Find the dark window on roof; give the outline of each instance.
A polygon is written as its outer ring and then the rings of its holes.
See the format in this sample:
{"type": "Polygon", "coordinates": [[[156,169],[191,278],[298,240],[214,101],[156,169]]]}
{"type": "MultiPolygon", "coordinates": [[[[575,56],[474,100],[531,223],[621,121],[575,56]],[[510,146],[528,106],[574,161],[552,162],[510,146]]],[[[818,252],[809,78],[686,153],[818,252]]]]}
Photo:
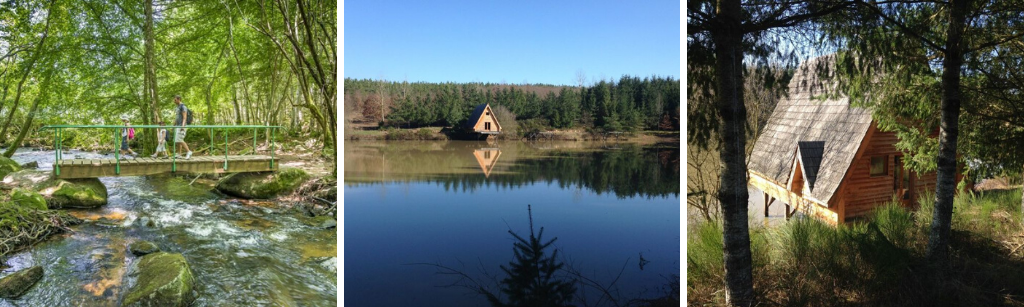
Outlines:
{"type": "Polygon", "coordinates": [[[888,156],[880,156],[876,157],[871,157],[870,172],[870,176],[874,177],[877,176],[884,176],[888,174],[887,166],[888,156]]]}

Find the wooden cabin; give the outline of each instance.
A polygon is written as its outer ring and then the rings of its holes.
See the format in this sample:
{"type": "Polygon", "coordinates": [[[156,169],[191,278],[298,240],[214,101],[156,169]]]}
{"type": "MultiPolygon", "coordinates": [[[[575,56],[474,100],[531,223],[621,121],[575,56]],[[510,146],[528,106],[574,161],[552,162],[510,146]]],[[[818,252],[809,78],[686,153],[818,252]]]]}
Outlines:
{"type": "Polygon", "coordinates": [[[491,109],[490,104],[482,104],[477,106],[463,127],[466,130],[482,134],[499,134],[501,131],[501,127],[491,109]]]}
{"type": "Polygon", "coordinates": [[[442,133],[444,133],[454,140],[493,140],[494,136],[501,133],[501,127],[489,104],[482,104],[475,107],[473,112],[464,124],[449,128],[442,129],[442,133]]]}
{"type": "Polygon", "coordinates": [[[926,191],[934,191],[937,179],[936,173],[913,173],[903,167],[903,154],[893,145],[899,140],[894,132],[884,132],[879,130],[868,109],[851,106],[848,98],[822,99],[825,84],[811,68],[832,59],[827,56],[810,60],[799,67],[789,85],[789,95],[779,102],[755,144],[749,159],[749,185],[760,190],[766,217],[770,205],[776,200],[785,204],[787,218],[798,211],[833,224],[843,223],[869,214],[875,208],[897,198],[907,207],[916,207],[918,197],[926,191]]]}

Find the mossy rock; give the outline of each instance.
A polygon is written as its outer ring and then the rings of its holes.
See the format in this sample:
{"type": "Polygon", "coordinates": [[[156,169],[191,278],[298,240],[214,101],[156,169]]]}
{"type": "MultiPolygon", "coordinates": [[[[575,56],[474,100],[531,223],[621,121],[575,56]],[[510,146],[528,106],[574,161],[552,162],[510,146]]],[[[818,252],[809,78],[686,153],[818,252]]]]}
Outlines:
{"type": "Polygon", "coordinates": [[[136,256],[142,256],[160,251],[159,247],[155,244],[151,242],[147,241],[136,241],[129,245],[129,249],[132,254],[136,256]]]}
{"type": "Polygon", "coordinates": [[[35,209],[40,210],[48,210],[45,198],[40,194],[34,191],[22,188],[15,188],[12,192],[11,196],[12,201],[17,204],[21,206],[35,209]]]}
{"type": "Polygon", "coordinates": [[[25,293],[43,277],[43,269],[39,266],[33,266],[33,267],[11,274],[0,279],[0,297],[9,299],[19,297],[25,293]]]}
{"type": "Polygon", "coordinates": [[[4,185],[13,188],[23,188],[38,191],[46,199],[46,203],[50,209],[71,208],[95,208],[107,204],[107,189],[100,180],[95,178],[79,179],[69,179],[65,180],[53,178],[51,172],[34,170],[21,170],[8,174],[3,180],[4,185]]]}
{"type": "Polygon", "coordinates": [[[126,293],[121,306],[189,306],[194,299],[193,292],[195,284],[195,278],[186,259],[181,254],[161,252],[157,252],[141,257],[137,264],[135,272],[139,274],[136,284],[126,293]]]}
{"type": "Polygon", "coordinates": [[[337,221],[333,217],[329,216],[315,216],[317,217],[310,218],[304,222],[307,225],[313,227],[322,229],[326,229],[335,228],[337,225],[337,221]]]}
{"type": "Polygon", "coordinates": [[[40,193],[44,196],[47,196],[47,203],[50,208],[95,208],[106,204],[108,194],[105,186],[97,178],[89,178],[85,179],[51,180],[45,188],[40,189],[40,193]]]}
{"type": "Polygon", "coordinates": [[[53,181],[52,179],[51,172],[29,169],[22,170],[10,173],[3,177],[3,185],[14,188],[25,188],[38,191],[45,185],[53,181]]]}
{"type": "Polygon", "coordinates": [[[4,156],[0,156],[0,177],[4,177],[10,173],[19,171],[23,168],[16,162],[4,156]]]}
{"type": "Polygon", "coordinates": [[[228,176],[219,181],[216,187],[218,190],[226,194],[247,199],[268,199],[286,193],[292,192],[310,177],[305,171],[295,168],[283,168],[279,171],[275,172],[243,173],[237,173],[228,176]]]}

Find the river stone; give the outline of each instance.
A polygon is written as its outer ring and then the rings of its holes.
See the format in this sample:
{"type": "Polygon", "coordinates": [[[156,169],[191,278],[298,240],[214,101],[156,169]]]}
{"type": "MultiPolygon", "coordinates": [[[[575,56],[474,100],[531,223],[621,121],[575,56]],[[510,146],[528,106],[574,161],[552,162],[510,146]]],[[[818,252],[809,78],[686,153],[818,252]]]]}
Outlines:
{"type": "Polygon", "coordinates": [[[16,162],[4,156],[0,156],[0,176],[5,176],[12,172],[16,172],[21,170],[21,166],[16,162]]]}
{"type": "Polygon", "coordinates": [[[3,184],[8,187],[15,188],[19,187],[24,188],[29,188],[37,191],[45,184],[51,180],[51,173],[46,171],[27,169],[6,174],[3,179],[3,184]]]}
{"type": "Polygon", "coordinates": [[[9,299],[19,297],[23,294],[42,278],[43,274],[43,269],[39,266],[34,266],[17,272],[16,272],[0,279],[0,297],[9,299]]]}
{"type": "Polygon", "coordinates": [[[122,302],[122,306],[188,306],[194,299],[192,292],[195,285],[195,279],[187,262],[181,254],[161,252],[157,252],[144,256],[138,260],[135,272],[139,274],[136,284],[126,293],[122,302]]]}
{"type": "Polygon", "coordinates": [[[37,161],[33,161],[21,165],[21,168],[24,169],[34,169],[38,168],[38,163],[37,161]]]}
{"type": "Polygon", "coordinates": [[[160,251],[159,247],[153,243],[148,241],[136,241],[129,245],[129,249],[132,254],[136,256],[142,256],[160,251]]]}
{"type": "Polygon", "coordinates": [[[45,198],[40,194],[34,191],[22,188],[15,188],[12,193],[12,201],[21,206],[35,209],[40,210],[48,210],[45,198]]]}
{"type": "Polygon", "coordinates": [[[326,229],[335,228],[337,224],[336,220],[330,216],[319,216],[308,219],[305,223],[309,226],[314,227],[322,229],[326,229]]]}
{"type": "Polygon", "coordinates": [[[226,194],[247,199],[269,199],[284,193],[289,193],[293,191],[310,177],[305,171],[295,168],[283,168],[277,172],[239,173],[233,174],[226,177],[219,181],[216,187],[218,190],[226,194]]]}
{"type": "Polygon", "coordinates": [[[49,180],[51,184],[39,191],[44,196],[49,196],[46,203],[52,208],[83,208],[87,209],[94,208],[107,204],[107,191],[105,186],[96,178],[85,178],[87,179],[49,180]]]}

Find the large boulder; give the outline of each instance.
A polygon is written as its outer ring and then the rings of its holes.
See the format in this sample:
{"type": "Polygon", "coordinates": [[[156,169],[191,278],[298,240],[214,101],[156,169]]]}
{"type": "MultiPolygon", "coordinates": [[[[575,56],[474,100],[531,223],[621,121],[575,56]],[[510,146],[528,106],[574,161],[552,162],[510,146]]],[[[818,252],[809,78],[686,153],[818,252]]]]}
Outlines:
{"type": "Polygon", "coordinates": [[[15,172],[21,170],[21,166],[16,162],[4,156],[0,156],[0,177],[6,176],[10,173],[15,172]]]}
{"type": "Polygon", "coordinates": [[[47,198],[47,203],[50,208],[95,208],[107,204],[107,191],[105,186],[96,178],[82,179],[54,180],[48,181],[52,184],[39,190],[42,195],[47,198]]]}
{"type": "Polygon", "coordinates": [[[22,295],[43,277],[43,269],[39,266],[33,266],[33,267],[16,272],[0,279],[0,297],[9,299],[19,297],[22,295]]]}
{"type": "Polygon", "coordinates": [[[11,173],[4,177],[3,184],[8,187],[29,189],[39,192],[45,199],[50,209],[69,208],[95,208],[107,204],[107,191],[102,182],[95,178],[79,179],[54,179],[51,172],[35,170],[22,170],[11,173]]]}
{"type": "Polygon", "coordinates": [[[21,206],[39,210],[47,210],[48,208],[45,198],[40,194],[32,190],[21,188],[16,188],[12,191],[11,200],[15,203],[21,206]]]}
{"type": "Polygon", "coordinates": [[[305,171],[295,168],[283,168],[279,171],[275,172],[243,173],[237,173],[228,176],[219,181],[216,187],[218,190],[226,194],[247,199],[269,199],[284,193],[289,193],[293,191],[297,188],[310,177],[305,171]]]}
{"type": "Polygon", "coordinates": [[[194,297],[192,292],[195,285],[195,279],[187,262],[182,255],[163,252],[158,252],[143,256],[136,264],[134,274],[138,274],[137,282],[126,294],[122,302],[122,306],[188,306],[193,301],[194,297]]]}
{"type": "Polygon", "coordinates": [[[27,188],[35,190],[51,180],[52,177],[50,172],[46,171],[26,169],[6,174],[3,178],[3,185],[13,188],[27,188]]]}

